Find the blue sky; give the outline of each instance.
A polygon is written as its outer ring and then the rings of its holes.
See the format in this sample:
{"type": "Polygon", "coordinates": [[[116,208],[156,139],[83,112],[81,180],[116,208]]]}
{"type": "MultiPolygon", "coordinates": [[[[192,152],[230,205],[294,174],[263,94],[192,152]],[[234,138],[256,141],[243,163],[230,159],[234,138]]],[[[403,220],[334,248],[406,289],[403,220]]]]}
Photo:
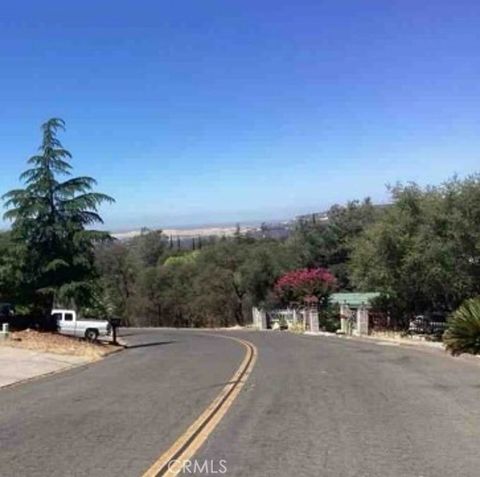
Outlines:
{"type": "Polygon", "coordinates": [[[364,0],[360,1],[278,0],[91,1],[74,2],[18,0],[3,6],[0,21],[0,192],[16,186],[26,160],[39,145],[39,124],[51,115],[65,118],[68,129],[61,139],[74,155],[75,173],[96,176],[100,190],[116,197],[117,203],[102,210],[107,226],[113,229],[258,220],[284,217],[325,208],[334,203],[370,195],[375,201],[386,201],[385,184],[412,180],[422,184],[438,183],[455,173],[462,176],[478,170],[480,151],[480,2],[472,0],[364,0]]]}

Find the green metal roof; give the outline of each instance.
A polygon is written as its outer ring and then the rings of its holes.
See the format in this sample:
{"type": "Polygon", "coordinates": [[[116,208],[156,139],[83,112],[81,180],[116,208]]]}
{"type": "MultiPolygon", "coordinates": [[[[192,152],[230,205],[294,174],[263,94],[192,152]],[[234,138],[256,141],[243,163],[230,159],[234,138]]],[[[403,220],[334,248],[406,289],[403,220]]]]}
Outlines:
{"type": "Polygon", "coordinates": [[[378,292],[367,292],[365,293],[333,293],[330,297],[330,302],[336,304],[346,304],[351,307],[357,307],[363,304],[367,305],[373,299],[382,295],[378,292]]]}

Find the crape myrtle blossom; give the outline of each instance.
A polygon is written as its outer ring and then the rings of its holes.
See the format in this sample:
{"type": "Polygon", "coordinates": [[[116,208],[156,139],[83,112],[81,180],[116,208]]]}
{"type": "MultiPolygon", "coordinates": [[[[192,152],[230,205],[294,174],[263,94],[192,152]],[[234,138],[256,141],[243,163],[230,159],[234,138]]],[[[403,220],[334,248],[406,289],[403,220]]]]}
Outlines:
{"type": "Polygon", "coordinates": [[[288,304],[295,303],[307,303],[312,304],[316,302],[320,305],[326,304],[329,295],[334,291],[337,285],[336,279],[330,271],[324,268],[312,268],[310,269],[302,269],[291,271],[285,274],[278,279],[274,287],[275,293],[281,301],[288,304]]]}

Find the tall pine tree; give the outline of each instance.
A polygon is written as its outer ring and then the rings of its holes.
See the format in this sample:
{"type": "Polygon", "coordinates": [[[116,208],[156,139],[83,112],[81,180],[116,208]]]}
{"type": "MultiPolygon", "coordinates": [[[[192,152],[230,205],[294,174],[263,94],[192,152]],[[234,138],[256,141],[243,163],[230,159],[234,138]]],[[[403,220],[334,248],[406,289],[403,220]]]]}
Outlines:
{"type": "Polygon", "coordinates": [[[13,190],[4,195],[5,206],[9,209],[5,214],[5,218],[12,221],[12,239],[17,246],[17,250],[21,293],[24,303],[30,305],[37,310],[47,311],[56,302],[82,304],[88,302],[91,291],[91,280],[95,277],[94,258],[94,246],[97,241],[109,239],[109,233],[96,231],[89,228],[94,224],[103,222],[98,212],[98,206],[104,202],[114,202],[113,197],[92,191],[97,182],[91,177],[70,177],[72,168],[69,162],[72,156],[62,145],[56,134],[66,128],[62,119],[52,118],[42,125],[43,138],[39,153],[28,160],[30,167],[20,177],[26,188],[13,190]]]}

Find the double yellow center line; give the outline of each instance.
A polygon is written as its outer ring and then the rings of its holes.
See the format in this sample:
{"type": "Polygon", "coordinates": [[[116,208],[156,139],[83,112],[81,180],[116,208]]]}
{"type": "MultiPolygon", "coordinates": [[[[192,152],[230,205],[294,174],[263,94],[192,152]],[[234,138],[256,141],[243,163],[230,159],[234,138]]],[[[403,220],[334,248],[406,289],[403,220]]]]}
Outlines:
{"type": "Polygon", "coordinates": [[[252,371],[254,367],[257,357],[257,349],[253,344],[245,340],[229,336],[215,334],[215,336],[231,339],[240,343],[246,348],[246,354],[241,364],[228,383],[200,416],[195,421],[175,442],[141,477],[173,477],[179,474],[182,466],[170,465],[174,462],[184,462],[191,459],[206,440],[227,412],[240,392],[252,371]]]}

